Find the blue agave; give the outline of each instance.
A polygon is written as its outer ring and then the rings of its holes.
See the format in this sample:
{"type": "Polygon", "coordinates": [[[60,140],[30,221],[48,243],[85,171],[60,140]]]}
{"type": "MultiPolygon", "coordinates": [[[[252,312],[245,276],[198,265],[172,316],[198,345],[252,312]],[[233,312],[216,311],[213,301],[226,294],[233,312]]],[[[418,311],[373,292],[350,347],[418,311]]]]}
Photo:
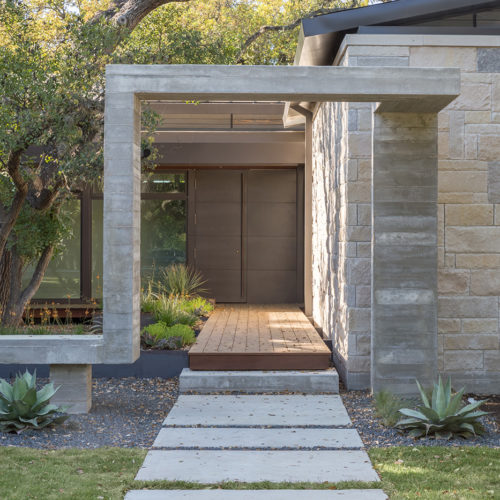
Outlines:
{"type": "Polygon", "coordinates": [[[27,371],[22,375],[18,374],[11,386],[5,379],[0,379],[0,432],[15,432],[19,433],[28,428],[40,429],[49,425],[61,423],[66,420],[69,416],[60,414],[67,410],[67,407],[59,407],[50,403],[50,399],[57,392],[52,383],[46,385],[38,391],[36,389],[36,372],[32,375],[27,371]]]}
{"type": "Polygon", "coordinates": [[[449,439],[454,436],[460,436],[464,438],[484,434],[485,430],[479,419],[488,414],[478,409],[486,400],[474,402],[464,406],[462,400],[464,388],[452,395],[450,378],[444,386],[440,376],[438,383],[434,384],[430,400],[420,383],[416,382],[422,399],[423,405],[418,406],[416,410],[405,408],[398,410],[405,417],[397,422],[396,427],[403,430],[408,430],[411,437],[418,438],[425,436],[431,436],[449,439]]]}

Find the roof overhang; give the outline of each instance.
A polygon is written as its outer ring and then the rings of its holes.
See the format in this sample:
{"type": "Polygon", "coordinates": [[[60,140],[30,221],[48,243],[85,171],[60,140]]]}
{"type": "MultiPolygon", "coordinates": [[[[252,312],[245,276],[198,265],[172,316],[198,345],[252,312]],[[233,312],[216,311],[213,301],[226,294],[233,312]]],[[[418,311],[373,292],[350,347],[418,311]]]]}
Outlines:
{"type": "Polygon", "coordinates": [[[477,13],[500,6],[500,0],[397,0],[392,2],[379,4],[361,8],[344,10],[308,19],[302,21],[295,61],[295,65],[308,66],[331,65],[345,35],[357,32],[359,27],[379,25],[387,26],[396,25],[409,25],[428,21],[444,17],[472,13],[477,13]]]}

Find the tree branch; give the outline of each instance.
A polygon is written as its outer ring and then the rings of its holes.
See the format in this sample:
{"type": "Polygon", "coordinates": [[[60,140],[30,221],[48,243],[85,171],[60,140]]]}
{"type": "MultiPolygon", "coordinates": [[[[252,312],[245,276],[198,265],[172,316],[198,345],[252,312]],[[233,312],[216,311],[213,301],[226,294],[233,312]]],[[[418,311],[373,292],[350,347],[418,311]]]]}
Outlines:
{"type": "Polygon", "coordinates": [[[113,7],[105,11],[100,12],[94,19],[104,18],[111,21],[120,27],[123,27],[132,30],[139,24],[141,20],[151,12],[161,6],[170,3],[185,3],[191,0],[114,0],[113,7]]]}
{"type": "Polygon", "coordinates": [[[29,283],[22,293],[19,302],[19,310],[24,311],[25,306],[32,298],[37,291],[42,281],[48,266],[52,258],[54,250],[54,245],[48,245],[43,251],[37,263],[37,265],[29,283]]]}
{"type": "MultiPolygon", "coordinates": [[[[332,9],[322,8],[315,10],[297,19],[291,23],[284,25],[269,25],[263,26],[246,39],[241,48],[235,64],[244,64],[244,59],[243,57],[248,48],[258,39],[265,34],[271,32],[279,32],[290,31],[298,27],[301,23],[303,19],[312,18],[345,10],[345,7],[341,8],[336,7],[332,9]]],[[[360,6],[360,0],[353,0],[351,7],[356,8],[360,6]]]]}
{"type": "Polygon", "coordinates": [[[7,162],[7,170],[16,188],[16,192],[8,212],[3,211],[0,229],[0,260],[3,254],[10,234],[20,213],[28,191],[28,186],[26,182],[23,178],[20,172],[20,162],[23,151],[19,149],[10,153],[7,162]]]}

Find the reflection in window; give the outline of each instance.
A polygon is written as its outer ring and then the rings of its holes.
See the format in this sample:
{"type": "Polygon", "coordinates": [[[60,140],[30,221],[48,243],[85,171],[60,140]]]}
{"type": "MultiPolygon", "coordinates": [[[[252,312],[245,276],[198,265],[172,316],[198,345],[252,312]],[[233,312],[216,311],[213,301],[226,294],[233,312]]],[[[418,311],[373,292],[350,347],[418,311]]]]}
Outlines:
{"type": "Polygon", "coordinates": [[[143,200],[141,204],[141,278],[143,283],[154,276],[158,269],[174,263],[186,263],[186,200],[143,200]]]}
{"type": "Polygon", "coordinates": [[[185,172],[173,173],[157,173],[153,172],[148,174],[143,174],[142,179],[142,184],[141,189],[143,193],[186,193],[186,176],[185,172]]]}
{"type": "Polygon", "coordinates": [[[92,281],[92,298],[96,298],[101,299],[103,294],[102,286],[103,266],[103,200],[95,199],[92,202],[92,281]]]}
{"type": "MultiPolygon", "coordinates": [[[[72,236],[65,239],[59,253],[55,255],[49,264],[39,289],[33,298],[38,299],[57,299],[80,298],[80,261],[81,257],[80,240],[81,229],[80,210],[80,199],[67,200],[63,208],[66,216],[70,219],[73,230],[72,236]]],[[[23,277],[23,286],[27,285],[37,264],[35,263],[27,267],[23,277]]]]}

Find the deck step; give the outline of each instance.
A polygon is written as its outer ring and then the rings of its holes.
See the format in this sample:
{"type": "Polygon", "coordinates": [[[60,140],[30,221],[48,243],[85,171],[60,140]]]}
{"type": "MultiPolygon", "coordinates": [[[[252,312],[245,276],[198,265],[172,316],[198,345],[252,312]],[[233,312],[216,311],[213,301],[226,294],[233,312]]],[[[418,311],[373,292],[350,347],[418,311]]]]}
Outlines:
{"type": "Polygon", "coordinates": [[[266,393],[273,392],[298,392],[308,394],[339,394],[339,379],[337,371],[333,368],[320,371],[195,371],[185,368],[180,375],[179,384],[180,393],[187,393],[192,392],[202,394],[208,394],[222,392],[266,393]]]}

